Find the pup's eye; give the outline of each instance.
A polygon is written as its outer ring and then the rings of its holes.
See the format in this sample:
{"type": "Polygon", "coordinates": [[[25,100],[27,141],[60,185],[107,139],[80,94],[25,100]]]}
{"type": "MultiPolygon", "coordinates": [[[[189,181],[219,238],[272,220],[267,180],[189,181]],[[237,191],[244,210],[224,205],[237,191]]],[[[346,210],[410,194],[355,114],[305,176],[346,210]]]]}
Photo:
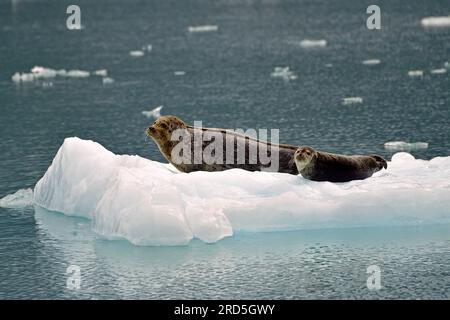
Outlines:
{"type": "Polygon", "coordinates": [[[166,129],[169,127],[164,123],[163,122],[160,126],[161,128],[166,129]]]}

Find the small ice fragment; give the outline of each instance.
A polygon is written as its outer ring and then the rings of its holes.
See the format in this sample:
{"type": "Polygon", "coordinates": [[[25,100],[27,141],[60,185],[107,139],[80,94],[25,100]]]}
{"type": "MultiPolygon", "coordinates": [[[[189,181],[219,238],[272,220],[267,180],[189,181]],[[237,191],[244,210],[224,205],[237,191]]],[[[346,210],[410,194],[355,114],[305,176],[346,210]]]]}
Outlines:
{"type": "Polygon", "coordinates": [[[148,118],[155,118],[155,119],[161,116],[161,114],[160,112],[163,107],[164,106],[159,106],[149,111],[142,111],[142,114],[148,118]]]}
{"type": "Polygon", "coordinates": [[[450,27],[450,16],[434,16],[432,17],[427,17],[422,19],[421,21],[421,25],[426,28],[429,27],[450,27]]]}
{"type": "Polygon", "coordinates": [[[275,67],[273,72],[271,74],[272,77],[282,78],[287,81],[292,80],[294,80],[298,78],[294,73],[289,67],[275,67]]]}
{"type": "Polygon", "coordinates": [[[438,69],[434,69],[430,71],[432,75],[433,74],[445,74],[447,71],[448,70],[444,68],[440,68],[438,69]]]}
{"type": "Polygon", "coordinates": [[[363,102],[363,98],[359,97],[347,97],[342,99],[342,104],[344,105],[361,104],[363,102]]]}
{"type": "Polygon", "coordinates": [[[53,83],[51,82],[43,82],[42,85],[42,87],[46,88],[49,87],[53,87],[53,83]]]}
{"type": "Polygon", "coordinates": [[[133,50],[135,51],[130,51],[129,54],[130,56],[135,57],[140,57],[144,56],[144,52],[140,50],[133,50]]]}
{"type": "Polygon", "coordinates": [[[329,68],[333,67],[333,64],[329,63],[328,63],[324,65],[326,66],[325,67],[329,68]]]}
{"type": "Polygon", "coordinates": [[[110,84],[114,83],[114,79],[109,77],[104,77],[102,78],[102,82],[105,86],[105,84],[110,84]]]}
{"type": "Polygon", "coordinates": [[[410,151],[427,149],[429,144],[425,142],[419,142],[409,143],[402,141],[390,141],[392,142],[387,142],[384,144],[384,148],[388,150],[395,151],[410,151]]]}
{"type": "Polygon", "coordinates": [[[94,73],[95,75],[103,77],[107,77],[108,73],[106,69],[102,69],[100,70],[96,70],[94,73]]]}
{"type": "Polygon", "coordinates": [[[378,59],[367,59],[369,60],[364,60],[362,63],[365,65],[377,65],[381,63],[382,62],[378,59]]]}
{"type": "Polygon", "coordinates": [[[0,207],[9,208],[22,208],[27,206],[31,206],[33,203],[33,190],[29,188],[30,189],[21,189],[14,193],[15,194],[10,194],[0,199],[0,207]]]}
{"type": "Polygon", "coordinates": [[[408,76],[413,77],[422,77],[423,75],[423,71],[421,70],[412,70],[408,71],[408,76]]]}
{"type": "Polygon", "coordinates": [[[218,26],[216,25],[202,25],[198,26],[190,26],[188,27],[188,31],[192,33],[193,32],[209,32],[218,31],[218,26]]]}
{"type": "Polygon", "coordinates": [[[305,39],[300,42],[300,46],[304,48],[322,47],[326,47],[327,45],[327,41],[323,39],[317,40],[305,39]]]}
{"type": "Polygon", "coordinates": [[[182,76],[185,75],[185,71],[176,71],[175,70],[174,75],[178,76],[182,76]]]}

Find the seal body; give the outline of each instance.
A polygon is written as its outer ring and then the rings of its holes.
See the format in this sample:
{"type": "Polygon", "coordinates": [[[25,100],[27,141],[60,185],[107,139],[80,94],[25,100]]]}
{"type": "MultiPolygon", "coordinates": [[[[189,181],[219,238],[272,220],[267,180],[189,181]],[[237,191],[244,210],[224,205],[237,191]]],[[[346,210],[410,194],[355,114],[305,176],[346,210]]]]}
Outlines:
{"type": "Polygon", "coordinates": [[[376,172],[387,167],[387,163],[381,156],[375,155],[358,155],[348,156],[317,151],[309,147],[301,147],[294,153],[294,160],[298,170],[304,178],[311,180],[318,181],[343,182],[354,180],[361,180],[370,177],[376,172]]]}
{"type": "Polygon", "coordinates": [[[206,171],[221,171],[238,168],[250,171],[264,171],[288,173],[298,175],[296,164],[292,161],[296,146],[276,144],[254,138],[228,130],[215,128],[195,127],[186,125],[182,120],[174,116],[161,116],[151,125],[146,130],[147,135],[152,138],[165,158],[179,170],[183,172],[206,171]]]}

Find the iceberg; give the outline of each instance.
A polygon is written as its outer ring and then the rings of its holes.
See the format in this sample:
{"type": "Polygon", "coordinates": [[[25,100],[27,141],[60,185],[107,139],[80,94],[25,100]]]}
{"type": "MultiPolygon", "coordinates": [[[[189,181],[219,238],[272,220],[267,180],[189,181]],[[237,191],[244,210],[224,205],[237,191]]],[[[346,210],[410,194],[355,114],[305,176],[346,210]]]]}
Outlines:
{"type": "Polygon", "coordinates": [[[437,69],[433,69],[429,72],[432,74],[443,74],[447,73],[447,69],[445,68],[439,68],[437,69]]]}
{"type": "Polygon", "coordinates": [[[39,180],[34,189],[34,205],[71,216],[78,216],[91,219],[91,228],[105,239],[125,239],[136,245],[187,245],[194,237],[211,244],[238,231],[252,232],[354,227],[433,224],[450,222],[450,157],[438,157],[428,161],[416,159],[408,153],[396,153],[388,164],[388,169],[376,173],[369,179],[342,183],[314,182],[295,175],[265,172],[252,172],[236,169],[219,172],[206,172],[180,173],[171,165],[131,155],[116,155],[95,142],[73,138],[66,138],[43,177],[39,180]]]}
{"type": "Polygon", "coordinates": [[[377,65],[381,63],[382,62],[378,59],[367,59],[369,60],[364,60],[362,63],[365,65],[377,65]]]}
{"type": "Polygon", "coordinates": [[[0,207],[7,208],[22,208],[33,205],[33,190],[30,188],[27,189],[21,189],[16,192],[13,194],[8,195],[0,199],[0,207]]]}
{"type": "Polygon", "coordinates": [[[288,67],[275,67],[273,72],[271,74],[272,77],[281,78],[287,81],[297,79],[297,75],[288,67]]]}
{"type": "Polygon", "coordinates": [[[423,77],[423,70],[412,70],[408,71],[408,76],[411,77],[423,77]]]}
{"type": "Polygon", "coordinates": [[[188,31],[192,33],[195,32],[211,32],[218,31],[218,26],[216,25],[203,25],[199,26],[190,26],[188,27],[188,31]]]}
{"type": "Polygon", "coordinates": [[[421,25],[426,28],[431,27],[450,27],[450,16],[434,16],[432,17],[427,17],[422,19],[421,21],[421,25]]]}
{"type": "Polygon", "coordinates": [[[348,105],[359,104],[363,103],[363,98],[359,97],[347,97],[342,99],[342,104],[344,105],[348,105]]]}
{"type": "Polygon", "coordinates": [[[305,39],[300,42],[300,46],[304,48],[313,48],[315,47],[322,48],[327,46],[327,41],[323,39],[317,40],[305,39]]]}
{"type": "Polygon", "coordinates": [[[64,77],[85,78],[90,76],[90,72],[82,70],[71,70],[67,71],[64,69],[57,70],[40,66],[34,66],[30,71],[30,73],[22,73],[16,72],[12,77],[12,81],[17,83],[24,82],[28,82],[40,79],[47,79],[54,78],[58,76],[64,77]]]}
{"type": "Polygon", "coordinates": [[[132,50],[134,51],[130,51],[129,54],[130,56],[135,57],[140,57],[144,56],[145,52],[144,54],[144,51],[138,50],[132,50]]]}
{"type": "Polygon", "coordinates": [[[410,143],[402,141],[389,141],[391,142],[386,142],[384,145],[385,149],[393,151],[406,151],[410,152],[411,151],[427,149],[429,144],[425,142],[418,142],[410,143]]]}

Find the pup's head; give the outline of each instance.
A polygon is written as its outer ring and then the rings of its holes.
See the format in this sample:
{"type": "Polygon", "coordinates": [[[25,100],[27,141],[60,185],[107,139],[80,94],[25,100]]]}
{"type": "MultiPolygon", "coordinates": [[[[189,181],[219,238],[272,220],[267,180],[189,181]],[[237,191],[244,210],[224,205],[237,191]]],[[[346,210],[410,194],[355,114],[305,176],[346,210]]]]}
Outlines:
{"type": "Polygon", "coordinates": [[[155,122],[146,129],[146,134],[158,143],[164,143],[170,141],[173,132],[178,129],[183,129],[187,128],[186,124],[176,116],[166,115],[168,116],[162,116],[158,118],[155,122]]]}
{"type": "Polygon", "coordinates": [[[294,154],[294,160],[298,170],[299,171],[303,170],[313,159],[317,157],[317,153],[313,148],[306,146],[297,149],[294,154]]]}

